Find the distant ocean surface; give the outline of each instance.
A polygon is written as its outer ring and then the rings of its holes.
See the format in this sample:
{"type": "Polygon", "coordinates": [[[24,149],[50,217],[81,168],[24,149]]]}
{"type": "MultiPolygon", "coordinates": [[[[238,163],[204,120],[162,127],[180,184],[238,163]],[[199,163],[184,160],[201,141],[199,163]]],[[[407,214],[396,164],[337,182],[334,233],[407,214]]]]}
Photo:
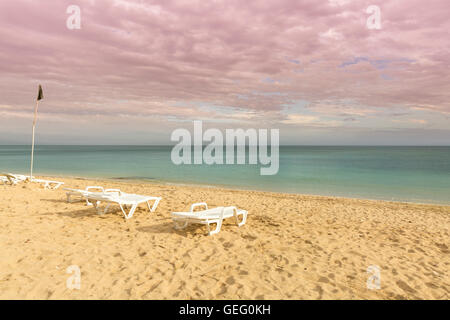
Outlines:
{"type": "MultiPolygon", "coordinates": [[[[280,147],[280,165],[278,174],[271,176],[260,176],[260,165],[173,165],[170,156],[172,146],[48,146],[40,145],[35,148],[34,174],[39,175],[73,176],[93,178],[134,179],[148,181],[159,181],[172,183],[209,185],[278,192],[337,196],[346,197],[427,203],[450,204],[450,147],[370,147],[348,146],[343,147],[285,146],[280,147]]],[[[0,146],[0,172],[29,173],[30,146],[0,146]]]]}

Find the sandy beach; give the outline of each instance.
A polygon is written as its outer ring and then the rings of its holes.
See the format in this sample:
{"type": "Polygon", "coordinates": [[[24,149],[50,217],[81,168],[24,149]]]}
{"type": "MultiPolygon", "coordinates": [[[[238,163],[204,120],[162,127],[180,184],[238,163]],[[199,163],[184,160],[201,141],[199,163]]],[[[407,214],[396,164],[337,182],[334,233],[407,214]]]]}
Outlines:
{"type": "Polygon", "coordinates": [[[110,188],[119,188],[126,192],[163,197],[155,213],[150,213],[144,205],[140,207],[131,219],[125,220],[117,205],[106,215],[98,215],[94,209],[83,202],[67,203],[64,190],[46,190],[33,183],[24,183],[14,186],[0,185],[0,236],[1,248],[0,271],[0,299],[450,299],[450,206],[442,206],[272,193],[189,186],[180,186],[135,182],[57,178],[66,184],[62,187],[83,188],[89,185],[99,185],[110,188]],[[210,206],[234,205],[249,211],[248,223],[239,229],[229,218],[218,235],[207,236],[205,226],[192,226],[182,231],[175,231],[169,214],[173,211],[188,211],[191,204],[205,201],[210,206]],[[81,271],[81,289],[67,289],[66,282],[71,275],[65,271],[72,265],[78,265],[81,271]],[[370,275],[366,269],[371,265],[379,266],[381,279],[379,290],[369,290],[366,283],[370,275]]]}

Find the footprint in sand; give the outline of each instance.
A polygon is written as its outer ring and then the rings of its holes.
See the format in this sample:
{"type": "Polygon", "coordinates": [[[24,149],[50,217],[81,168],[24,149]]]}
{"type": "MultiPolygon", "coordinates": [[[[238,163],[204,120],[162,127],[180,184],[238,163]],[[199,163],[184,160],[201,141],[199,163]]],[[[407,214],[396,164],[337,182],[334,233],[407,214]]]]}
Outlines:
{"type": "Polygon", "coordinates": [[[417,291],[408,285],[408,284],[401,280],[398,280],[396,283],[398,287],[402,289],[404,291],[411,294],[416,292],[417,291]]]}
{"type": "Polygon", "coordinates": [[[328,278],[326,277],[320,277],[318,281],[318,282],[325,283],[329,283],[330,282],[328,278]]]}
{"type": "Polygon", "coordinates": [[[233,285],[235,282],[235,280],[233,276],[231,276],[227,278],[225,282],[229,285],[233,285]]]}
{"type": "Polygon", "coordinates": [[[322,297],[324,291],[323,290],[321,286],[317,285],[314,289],[314,291],[318,292],[319,295],[317,299],[320,300],[322,297]]]}
{"type": "Polygon", "coordinates": [[[257,237],[250,235],[243,235],[242,238],[252,241],[256,240],[257,238],[257,237]]]}
{"type": "Polygon", "coordinates": [[[450,251],[448,249],[447,245],[443,244],[445,243],[439,244],[441,243],[435,243],[436,246],[444,253],[449,253],[450,251]]]}
{"type": "Polygon", "coordinates": [[[233,247],[233,243],[229,242],[225,242],[224,244],[223,242],[223,247],[228,249],[229,248],[233,247]]]}

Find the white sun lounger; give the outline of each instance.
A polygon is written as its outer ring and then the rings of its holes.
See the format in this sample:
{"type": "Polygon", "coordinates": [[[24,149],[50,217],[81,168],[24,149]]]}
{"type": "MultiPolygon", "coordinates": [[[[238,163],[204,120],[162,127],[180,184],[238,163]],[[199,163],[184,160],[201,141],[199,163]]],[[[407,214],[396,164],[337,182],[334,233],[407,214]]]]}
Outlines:
{"type": "Polygon", "coordinates": [[[51,180],[37,179],[34,178],[29,180],[32,182],[34,182],[39,183],[43,185],[45,189],[58,189],[62,184],[63,186],[64,182],[54,181],[51,180]]]}
{"type": "Polygon", "coordinates": [[[8,184],[15,185],[23,181],[29,180],[29,176],[28,176],[17,174],[6,173],[2,173],[1,175],[0,173],[0,181],[4,182],[2,183],[4,184],[8,184]]]}
{"type": "Polygon", "coordinates": [[[115,203],[119,205],[126,219],[131,218],[139,204],[143,203],[147,203],[147,206],[150,212],[154,212],[162,198],[161,197],[145,196],[141,195],[124,193],[119,190],[114,191],[116,192],[94,193],[90,193],[85,196],[87,200],[92,202],[94,206],[97,210],[99,214],[103,214],[107,212],[111,204],[115,203]],[[101,202],[106,202],[107,204],[104,210],[100,210],[98,206],[101,202]],[[153,205],[149,206],[151,201],[153,201],[153,205]],[[129,206],[131,207],[127,214],[127,211],[129,206]]]}
{"type": "Polygon", "coordinates": [[[2,184],[10,184],[12,185],[17,184],[17,181],[7,174],[0,174],[0,182],[2,182],[2,184]]]}
{"type": "Polygon", "coordinates": [[[5,173],[4,174],[0,174],[0,181],[2,181],[4,185],[10,183],[8,184],[15,185],[19,183],[19,182],[28,181],[39,183],[43,185],[45,189],[55,189],[59,188],[62,184],[65,184],[63,182],[55,181],[40,179],[35,179],[34,176],[31,180],[29,176],[17,174],[5,173]]]}
{"type": "Polygon", "coordinates": [[[207,226],[208,234],[212,235],[220,232],[223,220],[227,218],[234,217],[237,225],[240,227],[246,223],[248,213],[246,210],[238,209],[234,206],[226,207],[217,207],[209,210],[206,203],[196,203],[191,206],[190,212],[172,212],[172,220],[174,221],[174,225],[176,229],[182,229],[186,228],[190,224],[203,224],[207,226]],[[200,211],[194,212],[194,208],[203,206],[207,209],[200,211]],[[210,224],[216,223],[216,228],[211,232],[210,224]],[[240,223],[238,216],[242,216],[242,220],[240,223]]]}
{"type": "Polygon", "coordinates": [[[66,190],[67,202],[71,203],[73,202],[71,198],[72,197],[80,197],[82,200],[85,199],[88,206],[92,206],[93,205],[87,198],[88,195],[100,195],[106,193],[116,192],[120,192],[120,190],[118,189],[106,189],[106,191],[103,187],[99,186],[89,186],[84,189],[85,190],[77,189],[65,188],[62,190],[66,190]],[[90,191],[92,190],[98,190],[96,191],[90,191]]]}

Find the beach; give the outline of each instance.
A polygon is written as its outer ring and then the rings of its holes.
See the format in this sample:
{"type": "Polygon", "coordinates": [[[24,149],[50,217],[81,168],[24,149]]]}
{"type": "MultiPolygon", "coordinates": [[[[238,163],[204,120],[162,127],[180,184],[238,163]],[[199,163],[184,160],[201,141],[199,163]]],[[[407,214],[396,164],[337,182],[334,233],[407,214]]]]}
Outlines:
{"type": "Polygon", "coordinates": [[[114,206],[111,212],[101,215],[83,202],[67,203],[64,189],[49,190],[32,183],[22,183],[15,186],[0,185],[0,236],[1,248],[0,271],[0,299],[450,299],[450,206],[393,202],[227,189],[222,188],[130,181],[43,177],[64,182],[63,187],[78,188],[94,185],[120,189],[124,192],[163,197],[157,209],[152,213],[142,204],[131,219],[125,220],[118,206],[114,206]],[[233,205],[249,211],[247,224],[237,228],[232,218],[225,222],[219,235],[207,236],[205,226],[194,225],[180,231],[174,230],[170,215],[172,211],[187,211],[195,202],[207,202],[209,207],[233,205]],[[81,271],[81,289],[68,289],[66,282],[70,275],[66,268],[76,265],[81,271]],[[379,267],[380,289],[368,289],[368,266],[379,267]]]}

